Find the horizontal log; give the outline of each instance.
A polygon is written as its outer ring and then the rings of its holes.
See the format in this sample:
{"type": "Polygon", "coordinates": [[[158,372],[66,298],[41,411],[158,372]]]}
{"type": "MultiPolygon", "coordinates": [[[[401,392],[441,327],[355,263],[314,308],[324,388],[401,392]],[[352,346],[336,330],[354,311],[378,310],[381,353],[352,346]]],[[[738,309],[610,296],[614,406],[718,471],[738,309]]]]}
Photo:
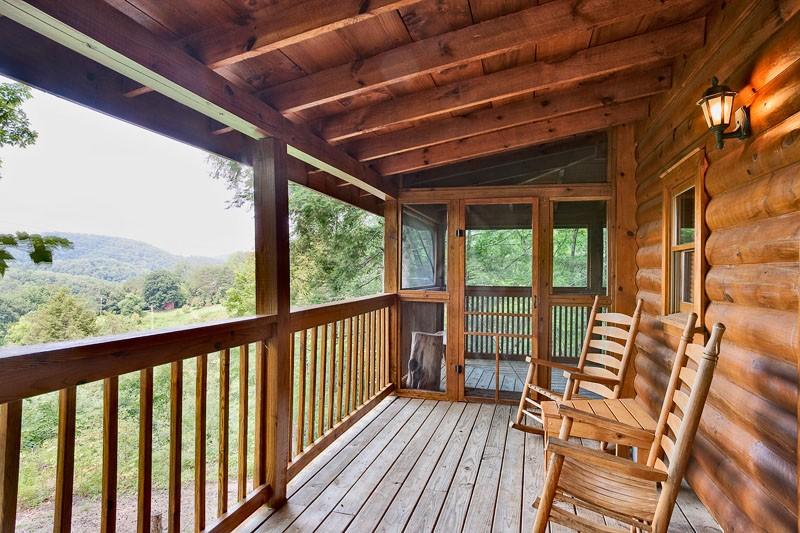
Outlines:
{"type": "Polygon", "coordinates": [[[258,316],[249,318],[226,320],[198,326],[187,326],[168,329],[38,345],[7,348],[0,351],[0,403],[25,398],[197,356],[268,339],[275,333],[276,318],[272,316],[258,316]]]}
{"type": "Polygon", "coordinates": [[[660,195],[639,203],[636,215],[637,224],[642,225],[653,222],[660,221],[662,217],[662,197],[660,195]]]}
{"type": "Polygon", "coordinates": [[[661,295],[660,294],[661,288],[661,279],[662,273],[659,268],[640,268],[636,275],[636,280],[637,286],[640,290],[661,295]]]}
{"type": "MultiPolygon", "coordinates": [[[[725,36],[719,41],[709,34],[708,46],[691,55],[687,63],[694,63],[688,78],[676,72],[675,83],[682,88],[667,93],[664,98],[668,103],[660,99],[654,105],[660,111],[653,115],[654,119],[645,129],[645,134],[639,145],[640,165],[636,172],[641,177],[650,176],[679,159],[686,149],[703,143],[711,147],[714,141],[707,133],[707,127],[701,113],[697,113],[695,102],[707,87],[713,74],[725,83],[740,90],[736,105],[753,105],[754,114],[770,114],[769,110],[757,109],[756,100],[763,97],[760,92],[764,87],[748,87],[752,73],[760,68],[757,59],[754,66],[753,58],[756,51],[766,43],[772,48],[779,39],[786,50],[794,48],[792,29],[787,27],[776,2],[764,2],[762,7],[758,7],[732,26],[724,28],[725,36]]],[[[792,63],[791,53],[782,64],[784,69],[792,63]]],[[[749,10],[750,6],[740,4],[740,13],[749,10]]],[[[771,80],[764,78],[762,82],[766,84],[771,80]]],[[[708,152],[713,156],[713,149],[708,152]]]]}
{"type": "Polygon", "coordinates": [[[454,162],[544,143],[569,137],[578,134],[602,130],[617,125],[637,121],[648,114],[648,101],[643,99],[591,110],[475,136],[391,156],[372,162],[372,166],[385,176],[439,166],[454,162]]]}
{"type": "MultiPolygon", "coordinates": [[[[745,349],[723,338],[723,343],[725,356],[718,363],[718,370],[738,386],[751,393],[761,397],[791,414],[796,404],[798,386],[794,364],[777,355],[745,349]]],[[[677,333],[670,329],[665,329],[663,322],[654,315],[643,314],[640,325],[641,338],[636,340],[647,353],[662,351],[662,358],[671,358],[677,347],[679,340],[677,333]]]]}
{"type": "Polygon", "coordinates": [[[638,248],[636,256],[636,263],[639,268],[661,268],[662,250],[661,243],[651,245],[638,248]]]}
{"type": "Polygon", "coordinates": [[[329,304],[320,304],[292,310],[290,320],[290,328],[292,332],[303,330],[349,318],[390,306],[396,302],[396,294],[387,293],[373,296],[359,297],[329,304]]]}
{"type": "Polygon", "coordinates": [[[553,39],[569,40],[595,28],[624,19],[631,19],[681,5],[692,4],[691,0],[661,2],[653,0],[586,0],[577,5],[571,0],[557,0],[548,3],[524,9],[449,32],[387,50],[376,55],[333,67],[269,88],[261,94],[282,112],[295,112],[338,100],[364,94],[389,85],[448,69],[553,39]]]}
{"type": "Polygon", "coordinates": [[[663,181],[656,175],[652,176],[637,182],[636,196],[638,203],[644,203],[656,197],[660,197],[662,195],[663,187],[663,181]]]}
{"type": "Polygon", "coordinates": [[[716,230],[738,225],[765,218],[773,217],[796,211],[800,208],[800,162],[765,176],[736,189],[719,195],[711,199],[707,207],[706,216],[707,223],[712,232],[716,230]]]}
{"type": "Polygon", "coordinates": [[[719,481],[711,477],[716,471],[708,472],[695,461],[691,461],[687,467],[686,480],[701,502],[710,512],[723,531],[758,531],[759,527],[754,524],[718,485],[719,481]]]}
{"type": "Polygon", "coordinates": [[[451,112],[509,97],[532,93],[543,88],[552,89],[621,71],[637,65],[653,64],[703,45],[705,20],[701,18],[653,32],[580,51],[561,61],[537,62],[415,93],[331,117],[324,122],[321,129],[324,138],[330,141],[338,141],[373,132],[387,127],[435,116],[443,116],[451,112]]]}
{"type": "Polygon", "coordinates": [[[643,313],[647,313],[654,316],[661,313],[661,295],[658,293],[641,290],[637,291],[637,297],[643,300],[643,313]]]}
{"type": "Polygon", "coordinates": [[[745,348],[781,356],[791,363],[797,359],[794,352],[797,332],[797,312],[783,311],[713,302],[708,305],[705,316],[706,326],[719,321],[727,326],[725,338],[745,348]]]}
{"type": "Polygon", "coordinates": [[[705,282],[706,293],[711,301],[789,311],[796,311],[800,302],[798,296],[800,292],[800,268],[797,263],[770,263],[770,264],[715,266],[709,269],[705,282]]]}
{"type": "Polygon", "coordinates": [[[662,238],[661,220],[659,219],[639,225],[637,230],[636,241],[639,246],[645,246],[660,243],[662,238]]]}
{"type": "MultiPolygon", "coordinates": [[[[771,512],[778,516],[785,516],[796,503],[793,489],[797,480],[793,453],[780,453],[764,443],[772,436],[766,429],[760,431],[753,425],[742,427],[737,419],[727,417],[717,406],[718,396],[713,390],[717,380],[715,375],[709,399],[704,408],[697,437],[706,438],[710,444],[731,460],[737,470],[746,476],[749,484],[758,488],[765,498],[770,499],[771,512]]],[[[668,376],[666,369],[647,357],[637,362],[637,393],[661,397],[668,376]]],[[[696,446],[692,454],[697,460],[704,453],[696,446]]],[[[769,428],[778,432],[781,428],[769,428]]],[[[725,482],[721,480],[720,484],[724,486],[725,482]]]]}
{"type": "Polygon", "coordinates": [[[369,161],[395,154],[521,125],[540,121],[638,99],[666,90],[670,84],[669,68],[660,68],[653,71],[601,80],[571,91],[548,94],[503,105],[479,110],[466,114],[426,123],[402,130],[360,140],[345,146],[346,151],[352,154],[360,161],[369,161]]]}
{"type": "Polygon", "coordinates": [[[745,225],[711,232],[706,244],[706,256],[712,265],[752,264],[773,263],[790,263],[800,261],[800,213],[795,212],[778,217],[764,219],[745,225]]]}
{"type": "Polygon", "coordinates": [[[706,187],[712,198],[724,192],[734,189],[768,173],[777,170],[800,160],[800,113],[797,113],[768,131],[759,132],[755,138],[745,143],[737,143],[730,147],[726,147],[725,156],[713,162],[706,175],[706,187]]]}

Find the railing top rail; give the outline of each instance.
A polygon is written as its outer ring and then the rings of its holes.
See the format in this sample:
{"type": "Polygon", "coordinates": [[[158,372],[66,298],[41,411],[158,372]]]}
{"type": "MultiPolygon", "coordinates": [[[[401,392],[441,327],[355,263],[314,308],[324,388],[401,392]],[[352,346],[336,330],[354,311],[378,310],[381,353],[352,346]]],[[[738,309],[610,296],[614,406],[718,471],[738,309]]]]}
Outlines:
{"type": "Polygon", "coordinates": [[[398,297],[395,293],[385,293],[376,295],[354,298],[327,304],[320,304],[291,310],[290,327],[292,332],[299,331],[324,324],[333,322],[386,307],[394,303],[398,297]]]}
{"type": "Polygon", "coordinates": [[[468,296],[531,296],[532,292],[531,287],[515,286],[465,286],[465,294],[468,296]]]}
{"type": "Polygon", "coordinates": [[[0,403],[30,397],[167,363],[267,339],[274,335],[276,318],[272,316],[257,316],[226,320],[200,325],[185,326],[168,329],[38,345],[15,347],[0,350],[0,403]]]}

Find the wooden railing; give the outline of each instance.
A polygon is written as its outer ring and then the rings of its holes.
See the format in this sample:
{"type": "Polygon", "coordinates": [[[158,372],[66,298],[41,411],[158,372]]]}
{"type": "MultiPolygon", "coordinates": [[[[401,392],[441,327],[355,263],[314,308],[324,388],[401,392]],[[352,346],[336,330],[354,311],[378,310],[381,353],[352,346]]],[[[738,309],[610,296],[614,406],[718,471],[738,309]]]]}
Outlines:
{"type": "Polygon", "coordinates": [[[88,383],[103,380],[103,419],[95,422],[103,426],[101,525],[102,531],[115,531],[117,520],[119,413],[119,376],[133,372],[139,373],[139,405],[137,531],[150,531],[153,496],[153,429],[154,367],[170,365],[169,405],[168,512],[164,524],[171,532],[180,530],[184,522],[181,517],[183,418],[184,397],[183,363],[190,358],[196,360],[194,490],[194,530],[229,531],[270,498],[271,488],[267,483],[267,471],[272,467],[266,448],[266,358],[265,341],[275,335],[275,317],[260,316],[161,331],[0,350],[0,532],[15,530],[23,403],[23,399],[58,390],[57,465],[54,500],[54,531],[69,531],[71,526],[76,437],[76,401],[78,389],[88,383]],[[219,358],[219,432],[216,437],[218,450],[217,502],[215,517],[206,517],[206,477],[208,436],[206,431],[209,353],[219,358]],[[231,357],[238,357],[239,370],[236,374],[239,398],[256,397],[252,486],[248,491],[248,401],[238,401],[237,417],[238,433],[236,502],[228,502],[230,405],[231,383],[231,357]],[[249,385],[251,372],[255,372],[254,391],[249,385]],[[254,353],[254,369],[249,363],[249,353],[254,353]]]}
{"type": "Polygon", "coordinates": [[[287,475],[291,478],[343,432],[392,390],[389,366],[391,321],[396,309],[396,294],[385,294],[371,297],[359,298],[333,304],[314,306],[293,311],[291,315],[291,337],[290,342],[292,386],[291,428],[292,456],[287,475]]]}
{"type": "Polygon", "coordinates": [[[553,361],[575,362],[579,358],[588,323],[592,302],[582,304],[555,304],[551,305],[550,354],[553,361]]]}
{"type": "Polygon", "coordinates": [[[480,357],[494,359],[496,352],[504,356],[515,356],[524,357],[530,355],[531,323],[531,307],[532,299],[530,287],[494,287],[468,286],[465,291],[465,329],[467,333],[465,339],[465,352],[468,357],[480,357]]]}

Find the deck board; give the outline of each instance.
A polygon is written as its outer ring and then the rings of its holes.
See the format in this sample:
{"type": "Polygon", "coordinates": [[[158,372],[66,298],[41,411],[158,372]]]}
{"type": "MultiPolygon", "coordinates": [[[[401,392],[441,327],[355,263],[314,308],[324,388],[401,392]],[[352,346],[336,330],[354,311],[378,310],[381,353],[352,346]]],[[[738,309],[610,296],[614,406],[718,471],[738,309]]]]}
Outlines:
{"type": "MultiPolygon", "coordinates": [[[[290,482],[288,504],[274,512],[264,506],[237,531],[339,531],[427,532],[486,531],[529,532],[536,514],[531,504],[540,491],[544,476],[542,438],[510,429],[507,425],[514,411],[510,406],[399,398],[390,396],[313,461],[290,482]]],[[[669,532],[722,531],[686,485],[680,494],[669,532]]],[[[552,532],[568,530],[552,527],[552,532]]]]}

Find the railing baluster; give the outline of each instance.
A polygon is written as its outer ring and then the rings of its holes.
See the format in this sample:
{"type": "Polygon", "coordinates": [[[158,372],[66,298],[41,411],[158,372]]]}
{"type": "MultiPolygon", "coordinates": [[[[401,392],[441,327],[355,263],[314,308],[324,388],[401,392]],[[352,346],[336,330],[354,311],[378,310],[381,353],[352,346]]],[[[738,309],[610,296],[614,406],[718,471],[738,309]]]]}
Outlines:
{"type": "Polygon", "coordinates": [[[76,415],[76,387],[69,387],[59,391],[59,410],[56,483],[54,518],[54,532],[69,532],[71,528],[73,484],[74,476],[74,459],[76,415]]]}
{"type": "Polygon", "coordinates": [[[320,357],[319,387],[318,394],[319,397],[318,404],[317,435],[322,436],[325,430],[325,421],[326,393],[327,363],[328,350],[327,346],[328,326],[327,323],[322,325],[322,337],[320,341],[321,352],[320,357]]]}
{"type": "Polygon", "coordinates": [[[367,390],[366,383],[366,371],[367,323],[367,319],[366,314],[360,314],[359,319],[360,329],[358,338],[359,342],[359,406],[364,404],[367,390]]]}
{"type": "Polygon", "coordinates": [[[289,363],[289,422],[288,426],[289,436],[290,458],[295,455],[296,444],[293,442],[295,434],[296,421],[295,398],[294,400],[295,382],[296,336],[296,332],[290,332],[289,363]]]}
{"type": "Polygon", "coordinates": [[[345,320],[341,320],[337,323],[339,328],[338,346],[337,383],[337,409],[336,418],[337,422],[341,421],[343,417],[342,412],[343,407],[344,391],[343,387],[344,381],[345,337],[345,320]]]}
{"type": "Polygon", "coordinates": [[[266,420],[268,408],[267,399],[267,347],[265,341],[259,341],[256,346],[255,370],[256,374],[255,433],[255,447],[252,489],[256,489],[267,481],[267,429],[266,420]]]}
{"type": "Polygon", "coordinates": [[[307,411],[308,416],[307,423],[308,441],[309,445],[313,443],[315,439],[315,417],[317,405],[316,404],[316,389],[317,367],[318,345],[318,327],[315,326],[312,330],[311,337],[309,371],[309,377],[310,381],[309,385],[307,411]]]}
{"type": "Polygon", "coordinates": [[[328,403],[329,401],[327,424],[328,429],[332,428],[334,424],[334,410],[335,404],[334,391],[334,387],[336,376],[336,361],[337,323],[333,321],[331,330],[329,371],[328,392],[328,403]]]}
{"type": "Polygon", "coordinates": [[[112,533],[116,532],[117,496],[118,410],[118,377],[115,376],[104,380],[103,434],[103,461],[101,499],[101,533],[112,533]]]}
{"type": "Polygon", "coordinates": [[[152,474],[152,437],[153,415],[153,368],[147,368],[140,371],[140,410],[139,443],[138,486],[138,501],[137,532],[142,533],[150,533],[152,474]]]}
{"type": "Polygon", "coordinates": [[[17,400],[0,405],[0,533],[13,533],[16,528],[16,513],[18,489],[19,463],[21,443],[21,432],[22,400],[17,400]]]}
{"type": "Polygon", "coordinates": [[[170,422],[168,499],[168,532],[180,532],[181,492],[181,476],[182,420],[183,368],[182,360],[171,363],[170,395],[170,422]]]}
{"type": "Polygon", "coordinates": [[[354,377],[353,364],[354,360],[353,355],[354,341],[353,336],[354,332],[353,323],[354,317],[347,318],[348,332],[347,371],[348,375],[347,384],[345,391],[345,413],[349,414],[351,407],[351,400],[354,395],[354,377]]]}
{"type": "Polygon", "coordinates": [[[364,395],[362,398],[362,402],[371,397],[372,395],[372,374],[373,370],[372,353],[373,330],[372,323],[372,314],[371,312],[364,315],[365,323],[365,357],[366,361],[365,370],[365,378],[364,395]]]}
{"type": "Polygon", "coordinates": [[[206,439],[207,385],[207,355],[203,354],[196,358],[195,420],[195,480],[194,511],[195,531],[205,529],[206,497],[206,439]]]}
{"type": "Polygon", "coordinates": [[[229,404],[230,372],[230,349],[223,349],[219,355],[219,432],[218,455],[218,466],[217,517],[228,511],[228,494],[229,430],[230,408],[229,404]]]}
{"type": "MultiPolygon", "coordinates": [[[[248,400],[249,356],[249,345],[244,344],[239,349],[239,396],[238,419],[237,488],[237,501],[243,501],[247,494],[248,432],[248,400]]],[[[289,357],[293,360],[293,351],[289,357]]],[[[292,393],[290,389],[290,399],[292,393]]]]}
{"type": "Polygon", "coordinates": [[[305,329],[299,332],[300,337],[299,342],[298,383],[298,403],[296,432],[295,449],[295,455],[299,455],[304,448],[304,433],[305,429],[304,425],[305,405],[306,373],[306,351],[307,331],[305,329]]]}

